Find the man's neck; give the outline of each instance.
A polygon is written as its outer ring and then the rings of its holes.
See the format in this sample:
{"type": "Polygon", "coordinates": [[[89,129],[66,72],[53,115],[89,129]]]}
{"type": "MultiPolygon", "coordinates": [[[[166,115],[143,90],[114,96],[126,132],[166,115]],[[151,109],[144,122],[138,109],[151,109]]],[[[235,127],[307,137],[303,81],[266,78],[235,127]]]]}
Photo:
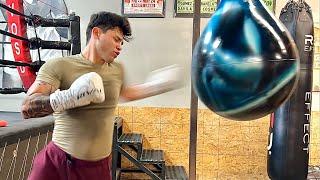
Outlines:
{"type": "Polygon", "coordinates": [[[104,64],[104,61],[98,56],[96,51],[95,51],[94,47],[89,44],[88,44],[81,53],[84,57],[86,59],[90,61],[94,64],[100,64],[100,65],[104,64]]]}

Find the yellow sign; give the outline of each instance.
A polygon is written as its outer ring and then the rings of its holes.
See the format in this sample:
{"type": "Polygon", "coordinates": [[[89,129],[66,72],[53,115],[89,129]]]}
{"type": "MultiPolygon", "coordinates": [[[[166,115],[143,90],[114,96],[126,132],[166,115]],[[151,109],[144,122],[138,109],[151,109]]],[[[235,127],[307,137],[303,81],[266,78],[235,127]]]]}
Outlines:
{"type": "Polygon", "coordinates": [[[273,8],[273,0],[264,0],[262,1],[266,4],[264,5],[267,5],[269,9],[273,12],[274,11],[273,8]]]}
{"type": "MultiPolygon", "coordinates": [[[[194,1],[195,0],[176,0],[176,13],[179,14],[191,14],[193,13],[194,1]]],[[[201,13],[204,14],[212,14],[215,10],[217,6],[217,0],[201,0],[201,13]]]]}
{"type": "MultiPolygon", "coordinates": [[[[179,14],[193,14],[194,2],[194,0],[176,0],[176,13],[179,14]]],[[[201,0],[201,14],[211,14],[216,10],[217,4],[217,0],[201,0]]],[[[262,2],[267,5],[270,10],[273,11],[273,1],[275,0],[263,0],[262,2]]]]}

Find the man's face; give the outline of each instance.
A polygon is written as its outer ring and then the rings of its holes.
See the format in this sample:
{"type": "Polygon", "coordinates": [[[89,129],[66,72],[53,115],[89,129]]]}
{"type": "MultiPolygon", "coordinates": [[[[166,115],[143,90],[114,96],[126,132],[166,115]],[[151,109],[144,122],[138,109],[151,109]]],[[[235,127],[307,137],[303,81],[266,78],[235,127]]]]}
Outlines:
{"type": "Polygon", "coordinates": [[[99,55],[102,61],[105,61],[102,63],[109,63],[113,62],[115,58],[119,55],[121,50],[122,50],[123,38],[124,36],[120,28],[116,27],[117,28],[106,30],[108,31],[104,32],[100,29],[97,39],[96,44],[97,52],[99,55]]]}

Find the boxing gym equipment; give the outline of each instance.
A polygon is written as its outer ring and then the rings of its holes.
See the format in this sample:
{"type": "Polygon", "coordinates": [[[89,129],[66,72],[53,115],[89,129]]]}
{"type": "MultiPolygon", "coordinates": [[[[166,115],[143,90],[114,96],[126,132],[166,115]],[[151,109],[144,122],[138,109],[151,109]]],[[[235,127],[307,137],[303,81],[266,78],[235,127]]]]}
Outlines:
{"type": "Polygon", "coordinates": [[[0,127],[4,127],[8,125],[6,124],[8,124],[6,120],[0,120],[0,127]]]}
{"type": "MultiPolygon", "coordinates": [[[[20,112],[4,112],[0,111],[0,127],[2,127],[0,134],[0,150],[1,154],[0,159],[0,179],[25,179],[28,177],[33,159],[37,152],[43,148],[51,138],[51,134],[53,129],[53,118],[49,116],[40,119],[36,118],[25,121],[22,118],[20,112]]],[[[71,54],[76,54],[80,53],[80,24],[79,17],[74,14],[70,14],[68,18],[64,19],[50,19],[33,15],[26,15],[23,11],[19,11],[17,8],[25,6],[25,2],[21,0],[14,0],[15,6],[8,7],[9,4],[4,4],[0,3],[0,8],[8,12],[7,14],[9,18],[5,22],[10,27],[8,32],[1,29],[1,33],[11,37],[11,42],[4,42],[12,45],[15,51],[18,45],[20,51],[30,55],[29,50],[32,49],[47,48],[66,49],[71,51],[71,54]],[[26,34],[22,33],[21,37],[18,33],[24,31],[28,28],[37,28],[38,26],[45,27],[61,27],[68,28],[69,37],[68,38],[68,42],[52,41],[43,40],[36,36],[35,38],[28,38],[26,34]],[[18,19],[22,19],[23,23],[19,25],[12,21],[12,16],[18,19]],[[22,47],[20,43],[27,45],[22,47]]],[[[42,59],[34,59],[34,62],[27,58],[22,59],[7,60],[0,59],[0,67],[5,67],[16,68],[19,70],[26,70],[27,68],[30,73],[35,74],[44,62],[42,59]]],[[[4,88],[0,88],[0,94],[14,94],[26,91],[29,83],[34,83],[31,79],[28,81],[24,82],[24,88],[13,87],[4,88]]],[[[23,73],[27,73],[27,71],[23,71],[23,73]]],[[[31,77],[25,76],[27,78],[31,77]]]]}
{"type": "Polygon", "coordinates": [[[208,23],[197,43],[194,51],[192,63],[192,72],[193,86],[196,92],[204,104],[210,109],[216,113],[227,118],[235,120],[250,120],[259,118],[271,113],[290,96],[297,83],[299,68],[299,58],[296,46],[292,38],[281,22],[274,16],[260,0],[253,0],[249,1],[239,0],[221,0],[216,11],[208,23]]]}
{"type": "Polygon", "coordinates": [[[69,15],[68,19],[48,19],[37,15],[33,15],[30,11],[30,15],[24,15],[23,0],[7,0],[6,4],[0,3],[0,7],[6,10],[7,19],[7,23],[9,28],[9,32],[0,29],[1,34],[11,37],[11,43],[13,51],[14,61],[7,60],[3,59],[0,60],[1,67],[8,67],[17,68],[18,72],[23,84],[23,88],[1,88],[0,93],[5,94],[13,94],[17,93],[24,92],[31,86],[34,81],[36,77],[36,73],[43,64],[44,62],[40,58],[36,61],[32,62],[30,54],[30,49],[37,49],[40,55],[39,49],[54,49],[69,50],[72,54],[76,54],[80,53],[81,47],[79,33],[80,35],[80,18],[73,13],[69,15]],[[29,39],[27,37],[27,24],[33,28],[42,27],[66,27],[70,28],[69,35],[70,33],[70,38],[69,42],[57,41],[52,41],[42,40],[39,38],[37,36],[29,39]]]}
{"type": "Polygon", "coordinates": [[[270,133],[268,151],[268,174],[271,179],[278,180],[282,179],[299,180],[306,179],[308,174],[309,147],[310,137],[311,102],[313,55],[313,41],[314,33],[312,13],[308,4],[302,0],[297,1],[290,0],[282,10],[280,15],[280,19],[288,29],[294,38],[298,48],[300,56],[300,75],[298,83],[298,88],[295,89],[291,97],[272,114],[270,122],[270,133]]]}
{"type": "Polygon", "coordinates": [[[61,112],[65,110],[70,109],[77,107],[88,105],[91,103],[100,103],[104,102],[105,98],[104,88],[103,83],[103,81],[100,75],[95,72],[89,72],[91,73],[84,74],[82,75],[73,82],[69,89],[60,91],[60,90],[54,92],[54,93],[50,94],[50,104],[54,112],[61,112]]]}

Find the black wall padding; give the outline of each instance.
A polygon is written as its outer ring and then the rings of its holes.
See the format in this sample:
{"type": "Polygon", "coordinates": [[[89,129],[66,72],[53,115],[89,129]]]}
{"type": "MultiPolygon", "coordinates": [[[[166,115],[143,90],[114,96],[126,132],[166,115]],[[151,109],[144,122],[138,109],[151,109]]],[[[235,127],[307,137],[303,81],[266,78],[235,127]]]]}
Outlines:
{"type": "Polygon", "coordinates": [[[297,87],[288,101],[283,104],[271,115],[270,126],[267,165],[269,177],[273,180],[300,180],[307,179],[309,155],[310,130],[311,108],[312,73],[313,59],[313,40],[314,34],[312,13],[309,5],[300,0],[296,2],[290,0],[282,10],[280,15],[280,19],[285,25],[293,37],[298,48],[300,56],[300,75],[297,87]]]}

